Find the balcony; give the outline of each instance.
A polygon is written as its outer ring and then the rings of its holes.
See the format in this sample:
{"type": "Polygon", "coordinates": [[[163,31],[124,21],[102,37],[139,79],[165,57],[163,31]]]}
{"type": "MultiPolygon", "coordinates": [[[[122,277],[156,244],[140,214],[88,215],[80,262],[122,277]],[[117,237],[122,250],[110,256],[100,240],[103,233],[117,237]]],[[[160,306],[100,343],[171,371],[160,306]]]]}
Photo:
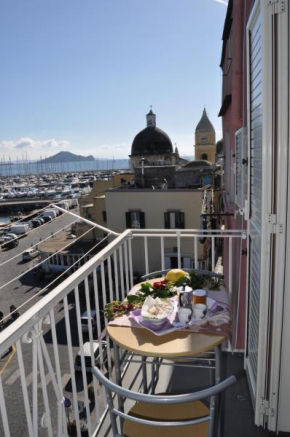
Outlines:
{"type": "MultiPolygon", "coordinates": [[[[174,267],[199,267],[222,270],[225,263],[225,286],[233,297],[238,293],[233,273],[239,259],[234,258],[235,249],[245,236],[242,231],[206,230],[127,230],[118,236],[110,235],[111,240],[107,246],[9,326],[0,334],[0,354],[9,356],[0,370],[0,405],[1,411],[0,436],[56,436],[68,435],[68,421],[74,427],[75,435],[103,436],[112,434],[107,433],[108,421],[104,389],[84,369],[85,359],[83,343],[88,342],[90,350],[93,351],[93,341],[99,341],[99,352],[100,368],[114,375],[114,358],[111,343],[105,332],[107,321],[103,310],[106,302],[123,299],[134,283],[140,282],[140,276],[149,272],[174,267]],[[82,332],[81,316],[85,310],[88,316],[88,332],[82,332]],[[80,349],[81,371],[75,371],[75,359],[80,349]],[[93,327],[91,315],[96,308],[96,319],[93,327]],[[69,407],[66,397],[72,402],[69,407]]],[[[230,390],[226,407],[226,417],[225,436],[257,436],[247,387],[244,381],[244,385],[230,390]],[[236,407],[243,412],[242,418],[233,412],[236,407]],[[241,423],[241,429],[236,429],[236,423],[241,423]]],[[[172,372],[167,369],[161,372],[158,383],[164,392],[169,385],[172,389],[183,386],[187,387],[189,376],[176,370],[172,372]]],[[[232,355],[224,351],[229,374],[243,366],[243,355],[232,355]]],[[[130,360],[123,368],[124,383],[131,384],[130,375],[136,375],[135,388],[137,387],[139,371],[130,360]],[[128,371],[131,365],[134,371],[128,371]]],[[[238,323],[237,316],[234,320],[234,332],[238,323]]]]}

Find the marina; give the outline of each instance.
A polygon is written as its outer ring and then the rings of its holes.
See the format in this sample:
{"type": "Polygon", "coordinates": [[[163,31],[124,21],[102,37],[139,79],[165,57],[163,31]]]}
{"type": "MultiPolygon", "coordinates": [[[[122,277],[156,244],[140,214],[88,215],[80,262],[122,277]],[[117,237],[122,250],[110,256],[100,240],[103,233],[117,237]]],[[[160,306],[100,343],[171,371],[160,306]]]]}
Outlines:
{"type": "Polygon", "coordinates": [[[22,176],[21,175],[13,176],[0,176],[0,201],[2,204],[22,200],[62,199],[63,198],[77,198],[83,195],[89,194],[92,188],[94,180],[108,180],[112,175],[123,172],[114,170],[108,171],[104,170],[100,171],[66,173],[38,174],[22,176]]]}

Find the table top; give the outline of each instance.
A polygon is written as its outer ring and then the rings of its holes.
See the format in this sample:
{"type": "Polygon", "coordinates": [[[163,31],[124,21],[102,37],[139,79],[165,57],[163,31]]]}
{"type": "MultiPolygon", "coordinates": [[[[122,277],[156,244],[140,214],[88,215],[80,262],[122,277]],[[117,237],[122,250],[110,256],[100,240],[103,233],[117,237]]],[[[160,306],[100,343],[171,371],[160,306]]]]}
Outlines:
{"type": "MultiPolygon", "coordinates": [[[[122,348],[144,356],[159,357],[174,357],[195,355],[212,349],[226,340],[226,336],[192,332],[180,331],[175,331],[165,335],[158,336],[146,329],[121,326],[107,325],[107,332],[110,338],[118,345],[122,348]]],[[[140,290],[140,284],[139,283],[131,291],[140,290]]],[[[151,282],[161,280],[157,278],[146,282],[151,282]]]]}
{"type": "Polygon", "coordinates": [[[107,328],[108,335],[114,342],[122,348],[144,356],[159,357],[170,357],[174,358],[175,357],[195,355],[212,349],[224,341],[226,337],[222,336],[182,331],[175,331],[162,336],[155,335],[147,329],[126,327],[109,325],[107,328]]]}

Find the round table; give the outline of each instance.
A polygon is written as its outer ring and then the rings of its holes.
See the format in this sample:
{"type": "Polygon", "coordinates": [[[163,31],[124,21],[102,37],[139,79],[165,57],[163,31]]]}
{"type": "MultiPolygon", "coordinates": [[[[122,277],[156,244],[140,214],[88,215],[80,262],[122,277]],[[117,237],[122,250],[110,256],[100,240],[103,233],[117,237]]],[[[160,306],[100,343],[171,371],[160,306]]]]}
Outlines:
{"type": "Polygon", "coordinates": [[[226,337],[222,336],[192,332],[180,331],[176,331],[162,336],[158,336],[146,329],[116,326],[109,326],[107,328],[107,332],[109,336],[117,345],[123,349],[145,356],[157,357],[162,358],[189,356],[196,355],[213,349],[224,341],[226,337]]]}
{"type": "MultiPolygon", "coordinates": [[[[136,328],[107,325],[107,332],[109,336],[115,344],[124,349],[144,356],[158,357],[163,358],[194,355],[211,350],[222,343],[227,338],[224,336],[192,332],[180,331],[175,331],[166,335],[158,336],[144,328],[136,328]]],[[[130,290],[130,294],[134,294],[139,290],[142,283],[138,283],[130,290]]],[[[164,279],[164,277],[147,280],[142,282],[150,282],[148,283],[158,282],[164,279]]]]}

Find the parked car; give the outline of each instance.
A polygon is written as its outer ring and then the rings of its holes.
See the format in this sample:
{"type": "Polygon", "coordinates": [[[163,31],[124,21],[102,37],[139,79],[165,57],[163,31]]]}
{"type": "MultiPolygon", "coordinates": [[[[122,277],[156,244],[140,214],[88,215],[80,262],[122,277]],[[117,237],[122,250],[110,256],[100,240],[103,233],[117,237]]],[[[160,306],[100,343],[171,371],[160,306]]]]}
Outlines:
{"type": "Polygon", "coordinates": [[[31,220],[32,227],[35,228],[41,226],[44,222],[38,218],[34,218],[36,219],[31,220]]]}
{"type": "Polygon", "coordinates": [[[9,249],[11,249],[18,246],[19,242],[19,241],[15,239],[8,236],[2,236],[4,237],[0,237],[0,245],[2,250],[9,249]]]}
{"type": "Polygon", "coordinates": [[[39,251],[33,248],[30,248],[23,253],[22,257],[23,261],[28,261],[33,259],[39,256],[39,251]]]}
{"type": "MultiPolygon", "coordinates": [[[[84,355],[85,367],[86,372],[91,372],[92,364],[91,355],[91,351],[90,342],[87,342],[83,344],[84,355]]],[[[93,364],[97,366],[100,366],[100,362],[99,343],[98,341],[93,341],[93,347],[94,355],[93,364]]],[[[81,356],[81,351],[79,350],[75,360],[75,366],[74,366],[76,371],[81,371],[82,369],[81,356]]],[[[100,341],[101,347],[102,345],[103,355],[103,359],[105,363],[107,360],[107,343],[104,341],[100,341]]]]}
{"type": "Polygon", "coordinates": [[[52,217],[48,216],[46,216],[42,215],[41,217],[44,221],[46,223],[51,221],[52,219],[52,217]]]}
{"type": "MultiPolygon", "coordinates": [[[[89,328],[89,321],[88,312],[86,311],[82,314],[81,319],[82,332],[88,332],[89,328]]],[[[91,319],[92,329],[94,330],[96,327],[97,320],[96,319],[96,312],[95,310],[91,310],[91,319]]]]}
{"type": "Polygon", "coordinates": [[[5,236],[10,237],[10,239],[17,239],[18,237],[15,233],[7,232],[5,232],[5,236]]]}

